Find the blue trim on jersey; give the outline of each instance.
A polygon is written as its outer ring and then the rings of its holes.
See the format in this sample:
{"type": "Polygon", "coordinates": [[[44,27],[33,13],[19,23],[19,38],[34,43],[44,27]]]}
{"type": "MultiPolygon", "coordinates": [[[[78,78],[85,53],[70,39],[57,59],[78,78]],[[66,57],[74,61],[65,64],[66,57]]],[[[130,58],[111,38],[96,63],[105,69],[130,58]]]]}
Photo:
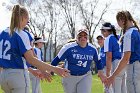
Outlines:
{"type": "Polygon", "coordinates": [[[130,59],[129,62],[131,64],[135,62],[136,61],[140,61],[140,33],[136,27],[130,27],[132,28],[128,29],[124,35],[123,42],[123,52],[125,52],[130,51],[131,53],[130,59]]]}
{"type": "Polygon", "coordinates": [[[44,59],[43,58],[43,54],[41,49],[41,56],[40,54],[41,58],[42,62],[44,59]]]}
{"type": "Polygon", "coordinates": [[[37,51],[35,47],[34,50],[34,51],[37,56],[37,51]]]}
{"type": "Polygon", "coordinates": [[[99,70],[101,70],[103,68],[101,64],[100,62],[99,64],[97,52],[96,48],[91,44],[89,42],[85,48],[80,47],[76,42],[72,42],[74,43],[69,43],[63,46],[61,50],[59,52],[56,58],[52,61],[52,65],[56,65],[61,61],[59,60],[63,61],[67,60],[67,69],[71,71],[69,72],[73,75],[82,75],[88,72],[89,70],[90,72],[90,68],[92,61],[96,62],[97,68],[99,70]]]}
{"type": "Polygon", "coordinates": [[[32,42],[34,40],[30,33],[26,30],[22,30],[28,34],[30,42],[32,42]]]}
{"type": "Polygon", "coordinates": [[[116,37],[112,34],[110,35],[105,39],[104,44],[104,52],[112,52],[112,62],[116,59],[121,59],[121,52],[120,45],[118,43],[118,39],[117,41],[116,37]]]}

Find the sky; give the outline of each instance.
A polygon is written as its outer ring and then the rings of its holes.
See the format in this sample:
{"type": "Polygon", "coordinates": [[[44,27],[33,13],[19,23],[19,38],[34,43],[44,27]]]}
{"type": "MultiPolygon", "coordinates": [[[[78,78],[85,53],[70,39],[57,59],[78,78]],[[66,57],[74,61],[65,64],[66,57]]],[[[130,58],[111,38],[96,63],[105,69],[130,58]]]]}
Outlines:
{"type": "MultiPolygon", "coordinates": [[[[104,21],[108,21],[116,25],[116,23],[115,16],[118,10],[126,9],[124,10],[128,9],[127,10],[131,9],[131,7],[128,1],[130,0],[112,0],[112,3],[109,9],[109,11],[102,17],[106,20],[104,21]]],[[[0,0],[0,30],[4,29],[4,28],[9,26],[10,20],[11,11],[9,11],[6,9],[6,5],[10,4],[9,3],[8,0],[0,0]]],[[[105,2],[109,2],[111,0],[101,0],[101,4],[105,2]]],[[[100,7],[102,7],[101,5],[100,7]]]]}

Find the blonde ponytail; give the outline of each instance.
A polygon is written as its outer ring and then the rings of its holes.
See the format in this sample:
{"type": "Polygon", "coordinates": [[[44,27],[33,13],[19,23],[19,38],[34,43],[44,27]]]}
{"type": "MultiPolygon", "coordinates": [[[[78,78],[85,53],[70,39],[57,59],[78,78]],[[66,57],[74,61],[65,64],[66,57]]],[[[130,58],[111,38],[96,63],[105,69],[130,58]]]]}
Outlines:
{"type": "Polygon", "coordinates": [[[28,16],[28,14],[27,10],[23,7],[22,7],[19,5],[15,5],[13,8],[12,13],[10,27],[10,34],[12,35],[14,33],[15,29],[18,29],[19,32],[21,28],[20,25],[21,18],[25,17],[23,16],[28,16]]]}

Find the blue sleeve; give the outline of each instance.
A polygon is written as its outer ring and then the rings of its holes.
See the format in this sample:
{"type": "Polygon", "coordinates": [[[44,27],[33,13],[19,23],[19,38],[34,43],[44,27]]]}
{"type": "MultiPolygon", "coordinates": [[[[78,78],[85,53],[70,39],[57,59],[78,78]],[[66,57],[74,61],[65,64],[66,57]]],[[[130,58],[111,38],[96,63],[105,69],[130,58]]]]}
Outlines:
{"type": "Polygon", "coordinates": [[[57,66],[60,61],[62,61],[57,57],[59,56],[56,56],[51,63],[51,65],[56,66],[57,66]]]}
{"type": "Polygon", "coordinates": [[[41,50],[41,59],[43,62],[43,54],[41,50]]]}
{"type": "Polygon", "coordinates": [[[99,58],[98,57],[97,50],[95,50],[95,53],[93,58],[95,63],[96,63],[97,70],[102,70],[103,69],[103,65],[101,61],[97,59],[99,58]]]}

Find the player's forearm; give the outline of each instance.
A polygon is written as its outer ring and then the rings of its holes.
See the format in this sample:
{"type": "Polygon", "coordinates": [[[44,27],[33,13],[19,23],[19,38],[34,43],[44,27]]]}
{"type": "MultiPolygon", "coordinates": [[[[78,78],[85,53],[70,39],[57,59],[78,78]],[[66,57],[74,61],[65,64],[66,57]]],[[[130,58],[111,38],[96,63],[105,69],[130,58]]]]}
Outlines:
{"type": "Polygon", "coordinates": [[[106,66],[106,75],[107,77],[110,76],[112,65],[111,59],[107,59],[106,66]]]}
{"type": "Polygon", "coordinates": [[[45,73],[46,70],[50,72],[53,71],[54,71],[54,67],[49,64],[43,62],[38,60],[37,58],[33,56],[33,54],[31,50],[27,51],[24,55],[27,61],[28,62],[30,62],[28,63],[36,67],[42,71],[44,71],[45,73]]]}
{"type": "Polygon", "coordinates": [[[107,77],[110,76],[111,71],[112,67],[112,52],[107,52],[106,55],[106,75],[107,77]]]}

